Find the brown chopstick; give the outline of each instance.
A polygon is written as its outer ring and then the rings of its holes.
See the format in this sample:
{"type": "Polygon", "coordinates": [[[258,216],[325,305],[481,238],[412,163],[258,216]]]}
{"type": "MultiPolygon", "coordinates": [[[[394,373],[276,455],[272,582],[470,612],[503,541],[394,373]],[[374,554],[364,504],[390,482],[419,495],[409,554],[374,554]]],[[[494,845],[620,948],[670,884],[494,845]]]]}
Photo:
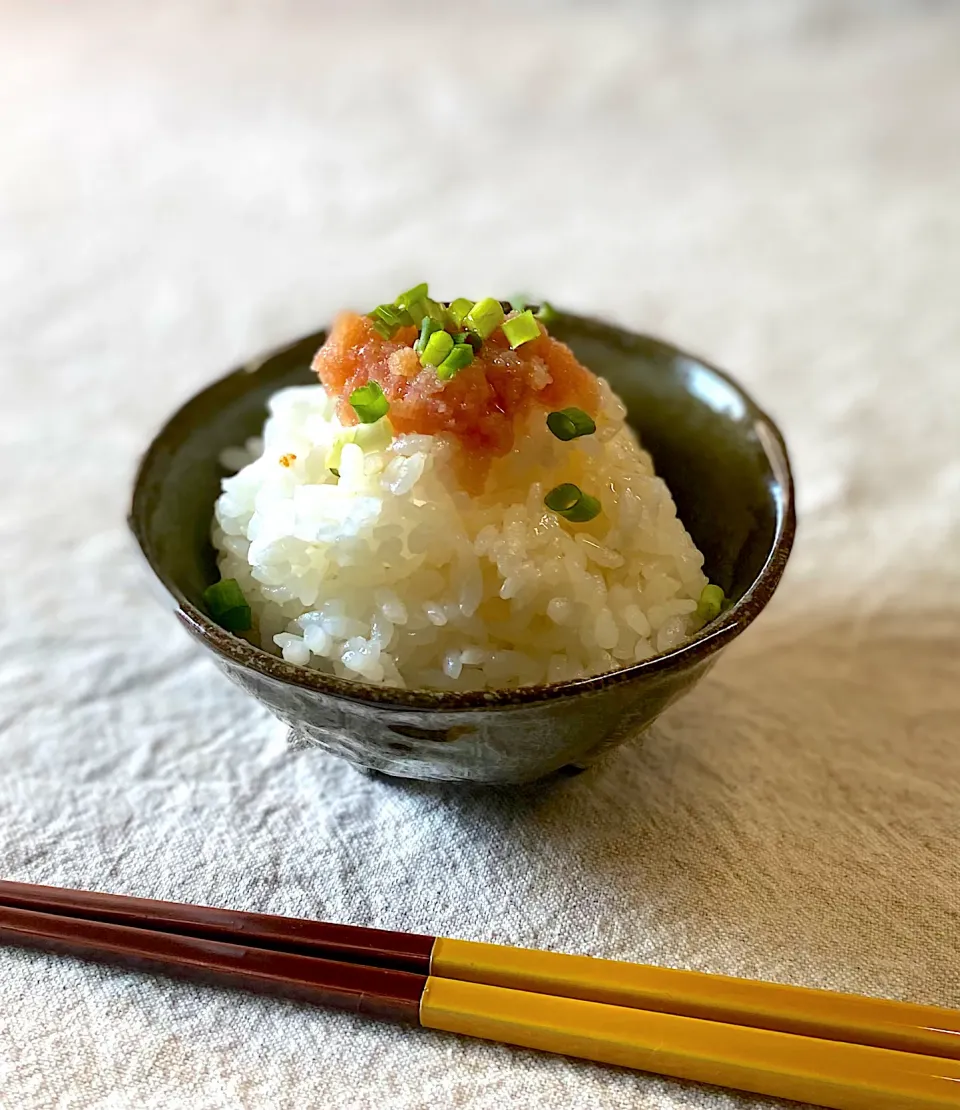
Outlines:
{"type": "Polygon", "coordinates": [[[435,938],[431,936],[210,907],[0,880],[0,904],[6,906],[182,935],[207,938],[236,944],[428,975],[435,938]]]}
{"type": "Polygon", "coordinates": [[[340,961],[199,937],[0,905],[0,943],[38,949],[196,981],[242,988],[249,991],[319,1004],[377,1017],[418,1023],[420,999],[427,981],[427,975],[340,961]]]}

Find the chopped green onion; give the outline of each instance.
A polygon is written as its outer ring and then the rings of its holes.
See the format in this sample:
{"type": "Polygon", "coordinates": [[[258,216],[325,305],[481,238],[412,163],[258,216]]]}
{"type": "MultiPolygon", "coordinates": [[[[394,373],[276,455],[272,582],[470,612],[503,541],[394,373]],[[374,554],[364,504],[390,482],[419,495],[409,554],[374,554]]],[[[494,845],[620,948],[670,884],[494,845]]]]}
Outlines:
{"type": "Polygon", "coordinates": [[[482,339],[487,339],[504,320],[505,316],[501,303],[493,298],[489,297],[476,303],[464,319],[464,324],[476,333],[482,339]]]}
{"type": "Polygon", "coordinates": [[[409,326],[414,322],[405,309],[389,304],[383,304],[376,307],[368,316],[373,322],[374,328],[385,338],[391,339],[399,327],[409,326]]]}
{"type": "Polygon", "coordinates": [[[436,303],[431,301],[428,295],[428,284],[423,282],[400,294],[395,302],[398,307],[406,311],[413,321],[420,321],[425,315],[434,318],[434,313],[430,309],[430,305],[436,303]]]}
{"type": "Polygon", "coordinates": [[[554,488],[547,493],[544,499],[546,507],[562,516],[567,520],[575,523],[586,522],[595,518],[602,510],[598,499],[581,491],[574,483],[564,483],[554,488]]]}
{"type": "Polygon", "coordinates": [[[353,390],[350,395],[350,404],[354,409],[361,423],[372,424],[386,415],[389,410],[389,404],[380,385],[375,381],[369,381],[365,384],[353,390]]]}
{"type": "Polygon", "coordinates": [[[395,322],[401,326],[410,326],[413,322],[413,320],[405,309],[389,304],[384,304],[377,307],[373,312],[379,317],[389,322],[395,322]]]}
{"type": "Polygon", "coordinates": [[[388,420],[379,419],[374,422],[343,428],[338,432],[329,447],[324,460],[324,466],[338,477],[343,448],[348,444],[357,444],[366,453],[381,451],[389,445],[393,437],[393,430],[388,420]]]}
{"type": "Polygon", "coordinates": [[[449,322],[447,310],[440,304],[436,301],[427,297],[423,303],[426,307],[426,314],[443,328],[446,328],[449,322]]]}
{"type": "MultiPolygon", "coordinates": [[[[393,429],[388,419],[382,419],[375,422],[360,424],[349,430],[353,433],[351,442],[356,443],[366,453],[382,451],[393,441],[393,429]]],[[[339,468],[339,461],[332,464],[339,468]]]]}
{"type": "Polygon", "coordinates": [[[474,302],[467,298],[460,297],[454,300],[449,306],[448,311],[452,319],[458,327],[462,326],[464,318],[469,314],[473,307],[474,302]]]}
{"type": "Polygon", "coordinates": [[[422,320],[423,317],[428,315],[426,300],[421,300],[412,302],[407,306],[406,310],[410,315],[413,320],[422,320]]]}
{"type": "Polygon", "coordinates": [[[547,325],[555,321],[559,315],[555,308],[548,302],[543,300],[537,313],[537,318],[547,325]]]}
{"type": "Polygon", "coordinates": [[[412,302],[405,308],[415,322],[429,316],[440,328],[445,328],[448,323],[447,311],[439,303],[428,297],[424,297],[412,302]]]}
{"type": "Polygon", "coordinates": [[[426,346],[429,339],[436,331],[441,330],[439,324],[429,316],[424,316],[422,319],[420,335],[414,344],[414,350],[420,355],[426,346]]]}
{"type": "Polygon", "coordinates": [[[406,309],[411,305],[428,297],[428,283],[423,282],[400,294],[396,299],[395,304],[401,308],[406,309]]]}
{"type": "Polygon", "coordinates": [[[235,578],[221,580],[203,591],[203,600],[212,618],[225,629],[232,632],[247,631],[251,626],[253,615],[235,578]]]}
{"type": "Polygon", "coordinates": [[[452,350],[437,368],[437,375],[442,380],[448,380],[454,377],[459,370],[463,369],[471,364],[474,359],[473,351],[469,345],[464,343],[454,345],[452,350]]]}
{"type": "Polygon", "coordinates": [[[529,302],[525,295],[516,295],[509,300],[511,308],[521,314],[528,306],[529,302]]]}
{"type": "Polygon", "coordinates": [[[423,299],[411,302],[405,309],[414,321],[421,320],[426,314],[428,316],[426,300],[423,299]]]}
{"type": "Polygon", "coordinates": [[[474,355],[478,353],[482,346],[482,341],[479,336],[472,332],[458,332],[453,335],[455,345],[462,345],[471,350],[474,355]]]}
{"type": "Polygon", "coordinates": [[[697,616],[706,623],[716,619],[720,614],[725,602],[725,596],[723,590],[718,586],[709,584],[702,589],[697,610],[697,616]]]}
{"type": "Polygon", "coordinates": [[[431,365],[438,367],[450,353],[454,345],[452,336],[445,331],[437,330],[431,335],[420,353],[420,361],[423,366],[431,365]]]}
{"type": "Polygon", "coordinates": [[[503,331],[510,343],[511,348],[515,349],[525,343],[540,337],[541,333],[539,326],[531,310],[526,310],[517,316],[505,321],[502,326],[503,331]]]}
{"type": "Polygon", "coordinates": [[[246,600],[235,577],[221,580],[207,588],[203,595],[204,601],[213,609],[222,611],[246,605],[246,600]]]}
{"type": "Polygon", "coordinates": [[[546,419],[547,426],[554,436],[563,441],[569,441],[582,436],[593,434],[596,430],[596,425],[592,418],[581,409],[574,407],[549,413],[546,419]]]}
{"type": "Polygon", "coordinates": [[[339,478],[339,469],[343,446],[354,441],[357,428],[351,427],[339,432],[328,450],[324,460],[325,467],[339,478]]]}
{"type": "Polygon", "coordinates": [[[460,345],[467,346],[472,350],[474,354],[478,353],[482,345],[482,340],[474,332],[457,332],[453,334],[454,345],[460,345]]]}

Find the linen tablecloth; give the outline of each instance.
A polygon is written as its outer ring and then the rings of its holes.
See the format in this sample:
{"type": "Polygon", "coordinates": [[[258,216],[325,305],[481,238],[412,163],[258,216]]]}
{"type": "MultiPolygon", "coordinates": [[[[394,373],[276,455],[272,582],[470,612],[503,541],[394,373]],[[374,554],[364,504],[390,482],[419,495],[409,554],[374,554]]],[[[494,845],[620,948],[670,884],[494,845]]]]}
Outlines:
{"type": "MultiPolygon", "coordinates": [[[[11,3],[0,3],[0,353],[3,486],[0,495],[0,874],[6,877],[488,940],[959,1006],[960,773],[960,13],[955,5],[876,3],[402,5],[11,3]],[[778,597],[693,694],[670,710],[647,736],[573,781],[509,792],[369,779],[332,756],[287,752],[283,727],[226,681],[155,602],[124,531],[125,506],[136,457],[168,411],[229,365],[324,323],[341,304],[369,305],[424,277],[442,294],[527,292],[675,340],[733,371],[782,423],[796,463],[801,523],[796,550],[778,597]]],[[[526,1106],[740,1109],[778,1102],[22,951],[0,950],[0,1106],[6,1109],[526,1106]]]]}

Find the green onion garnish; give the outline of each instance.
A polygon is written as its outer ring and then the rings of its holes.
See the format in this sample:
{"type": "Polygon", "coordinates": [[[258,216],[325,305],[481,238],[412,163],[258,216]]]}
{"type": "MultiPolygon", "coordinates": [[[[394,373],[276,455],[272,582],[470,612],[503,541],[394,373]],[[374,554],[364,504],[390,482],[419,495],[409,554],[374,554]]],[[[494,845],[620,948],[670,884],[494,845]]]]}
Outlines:
{"type": "Polygon", "coordinates": [[[528,306],[529,302],[525,295],[516,295],[509,300],[511,308],[521,314],[528,306]]]}
{"type": "Polygon", "coordinates": [[[375,381],[369,381],[365,384],[353,390],[350,395],[350,404],[354,409],[361,423],[372,424],[386,415],[389,410],[389,404],[380,385],[375,381]]]}
{"type": "Polygon", "coordinates": [[[430,335],[420,354],[420,362],[425,367],[429,365],[437,367],[443,362],[450,353],[454,346],[453,337],[444,330],[437,330],[430,335]]]}
{"type": "Polygon", "coordinates": [[[425,298],[411,305],[410,311],[414,314],[415,319],[429,318],[441,329],[447,326],[448,322],[446,310],[435,301],[429,298],[425,298]]]}
{"type": "Polygon", "coordinates": [[[454,377],[459,370],[463,369],[471,364],[474,359],[473,351],[467,343],[454,345],[447,357],[437,366],[437,375],[442,380],[448,380],[454,377]]]}
{"type": "Polygon", "coordinates": [[[454,300],[449,306],[448,311],[452,319],[458,327],[462,326],[463,321],[473,308],[474,302],[467,298],[460,297],[454,300]]]}
{"type": "Polygon", "coordinates": [[[716,619],[722,610],[725,600],[724,591],[718,586],[709,584],[702,589],[697,610],[697,616],[706,623],[716,619]]]}
{"type": "Polygon", "coordinates": [[[582,436],[593,434],[596,430],[595,422],[587,413],[577,407],[571,407],[566,409],[549,413],[546,419],[547,426],[554,436],[563,441],[569,441],[582,436]]]}
{"type": "Polygon", "coordinates": [[[441,327],[445,327],[447,322],[446,310],[428,296],[428,284],[424,282],[417,285],[399,295],[395,303],[398,308],[405,311],[414,323],[427,315],[441,327]]]}
{"type": "Polygon", "coordinates": [[[543,300],[537,313],[537,318],[547,325],[555,321],[558,316],[556,309],[548,302],[543,300]]]}
{"type": "Polygon", "coordinates": [[[400,294],[395,301],[396,305],[402,308],[408,308],[409,305],[420,301],[428,297],[428,283],[423,282],[400,294]]]}
{"type": "Polygon", "coordinates": [[[385,338],[391,339],[399,327],[409,326],[414,322],[405,309],[389,304],[383,304],[376,307],[368,316],[373,322],[374,329],[385,338]]]}
{"type": "Polygon", "coordinates": [[[427,298],[424,302],[426,309],[426,314],[443,328],[446,328],[450,322],[447,311],[444,307],[434,300],[427,298]]]}
{"type": "Polygon", "coordinates": [[[395,322],[401,326],[409,326],[414,322],[405,309],[389,304],[384,304],[377,307],[374,311],[379,317],[390,322],[395,322]]]}
{"type": "Polygon", "coordinates": [[[541,333],[537,322],[531,310],[526,310],[517,316],[505,321],[502,326],[505,335],[510,343],[511,348],[515,349],[523,344],[540,337],[541,333]]]}
{"type": "Polygon", "coordinates": [[[598,499],[581,491],[574,483],[564,483],[554,488],[547,493],[544,499],[545,506],[573,523],[586,522],[595,518],[602,510],[598,499]]]}
{"type": "Polygon", "coordinates": [[[471,350],[474,355],[478,354],[482,346],[482,341],[479,336],[472,332],[458,332],[453,335],[454,345],[462,345],[471,350]]]}
{"type": "Polygon", "coordinates": [[[440,330],[440,325],[429,316],[424,316],[422,319],[420,335],[414,344],[414,349],[419,355],[424,349],[429,339],[436,331],[440,330]]]}
{"type": "Polygon", "coordinates": [[[428,297],[424,297],[409,303],[405,308],[413,321],[419,321],[426,317],[431,319],[441,328],[445,328],[448,323],[447,311],[439,303],[428,297]]]}
{"type": "Polygon", "coordinates": [[[427,304],[426,300],[422,299],[421,300],[412,302],[405,309],[414,321],[418,321],[428,314],[427,309],[427,304]]]}
{"type": "Polygon", "coordinates": [[[231,578],[222,580],[207,588],[203,593],[203,600],[212,618],[225,629],[232,632],[243,632],[251,628],[252,613],[236,580],[231,578]]]}
{"type": "Polygon", "coordinates": [[[477,334],[482,339],[487,339],[504,320],[505,316],[501,303],[493,298],[489,297],[475,303],[464,319],[464,324],[477,334]]]}

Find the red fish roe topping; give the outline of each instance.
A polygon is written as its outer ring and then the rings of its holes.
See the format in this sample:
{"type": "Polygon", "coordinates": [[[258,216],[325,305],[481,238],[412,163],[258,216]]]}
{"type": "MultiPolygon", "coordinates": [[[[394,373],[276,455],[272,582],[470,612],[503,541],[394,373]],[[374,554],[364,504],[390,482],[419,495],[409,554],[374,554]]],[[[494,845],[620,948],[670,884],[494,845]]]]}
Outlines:
{"type": "Polygon", "coordinates": [[[483,483],[490,461],[512,450],[518,420],[535,406],[547,412],[575,406],[595,418],[600,404],[597,378],[577,360],[570,348],[548,335],[541,325],[541,334],[513,350],[500,328],[484,341],[473,361],[448,380],[439,380],[435,367],[423,367],[413,345],[419,333],[415,327],[400,327],[390,340],[379,334],[370,318],[346,311],[337,318],[328,338],[314,359],[313,367],[324,387],[339,399],[338,414],[344,425],[356,424],[358,417],[348,401],[352,392],[369,381],[377,381],[389,402],[389,420],[397,433],[448,434],[458,441],[469,465],[460,467],[461,477],[471,488],[483,483]]]}

